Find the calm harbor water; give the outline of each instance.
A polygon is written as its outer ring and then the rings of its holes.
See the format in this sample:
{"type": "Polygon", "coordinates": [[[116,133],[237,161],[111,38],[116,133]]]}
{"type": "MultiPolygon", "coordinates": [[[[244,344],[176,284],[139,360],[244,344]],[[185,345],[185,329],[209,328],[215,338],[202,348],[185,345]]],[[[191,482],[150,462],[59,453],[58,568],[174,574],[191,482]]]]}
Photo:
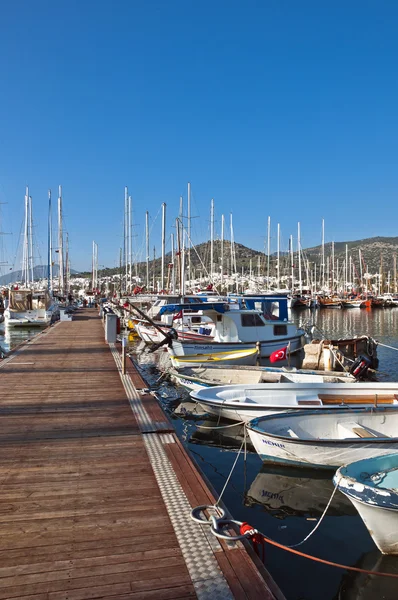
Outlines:
{"type": "MultiPolygon", "coordinates": [[[[295,469],[263,465],[255,452],[249,452],[245,465],[242,455],[239,459],[223,498],[235,519],[248,522],[272,539],[287,545],[297,544],[314,528],[328,501],[333,490],[331,476],[320,471],[305,469],[295,469]]],[[[398,580],[351,573],[314,562],[267,545],[265,564],[286,596],[287,600],[368,600],[373,599],[394,600],[398,598],[398,580]]],[[[214,421],[205,422],[189,418],[177,417],[173,412],[177,405],[189,396],[182,389],[160,378],[154,355],[144,354],[139,361],[145,378],[157,391],[161,401],[173,420],[177,432],[217,492],[221,492],[243,439],[241,427],[219,431],[200,429],[198,425],[215,426],[214,421]]],[[[337,491],[327,515],[314,535],[298,549],[306,553],[339,563],[377,571],[398,572],[398,557],[383,557],[376,548],[362,521],[349,501],[337,491]]],[[[380,310],[349,310],[325,309],[314,311],[304,310],[292,312],[292,318],[298,325],[311,320],[316,327],[316,332],[332,338],[368,334],[383,344],[398,348],[398,308],[380,310]]],[[[379,345],[379,380],[398,381],[398,351],[379,345]]]]}
{"type": "Polygon", "coordinates": [[[3,325],[3,327],[0,331],[0,348],[6,352],[8,352],[13,349],[20,344],[32,338],[36,335],[40,333],[44,329],[38,327],[29,329],[21,328],[11,328],[9,329],[3,325]]]}

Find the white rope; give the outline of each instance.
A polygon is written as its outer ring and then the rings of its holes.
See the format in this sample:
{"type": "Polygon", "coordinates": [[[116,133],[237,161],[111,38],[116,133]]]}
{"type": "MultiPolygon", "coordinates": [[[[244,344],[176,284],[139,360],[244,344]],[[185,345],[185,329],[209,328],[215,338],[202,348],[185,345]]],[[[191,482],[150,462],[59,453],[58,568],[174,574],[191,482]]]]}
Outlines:
{"type": "Polygon", "coordinates": [[[333,491],[329,500],[319,520],[315,526],[309,534],[300,542],[293,545],[289,545],[288,547],[291,548],[295,548],[302,545],[304,543],[310,538],[317,529],[321,523],[327,512],[329,507],[330,506],[333,499],[336,491],[338,487],[338,483],[341,477],[340,477],[338,481],[336,481],[333,491]]]}
{"type": "Polygon", "coordinates": [[[245,421],[240,421],[242,422],[238,422],[228,425],[213,427],[205,426],[201,425],[197,425],[198,428],[201,428],[211,430],[223,429],[228,428],[235,427],[239,425],[244,425],[245,423],[245,421]]]}
{"type": "Polygon", "coordinates": [[[229,482],[242,450],[244,445],[245,445],[246,431],[246,427],[245,429],[245,433],[244,438],[239,450],[232,467],[230,472],[227,478],[219,497],[214,506],[217,507],[229,482]]]}

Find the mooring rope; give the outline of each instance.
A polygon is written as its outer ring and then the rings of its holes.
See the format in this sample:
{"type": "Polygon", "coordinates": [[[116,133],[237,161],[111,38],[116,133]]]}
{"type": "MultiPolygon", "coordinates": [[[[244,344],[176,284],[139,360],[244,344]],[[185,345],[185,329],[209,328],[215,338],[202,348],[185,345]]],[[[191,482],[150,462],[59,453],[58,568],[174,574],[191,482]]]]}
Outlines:
{"type": "Polygon", "coordinates": [[[323,512],[316,525],[302,541],[293,545],[285,545],[269,538],[262,533],[245,522],[225,518],[225,512],[218,505],[226,489],[244,446],[246,455],[246,441],[247,429],[245,425],[245,432],[243,441],[224,485],[218,499],[214,505],[202,505],[194,508],[191,512],[191,517],[194,521],[204,525],[209,525],[212,534],[219,538],[232,541],[236,541],[244,539],[251,540],[256,548],[260,544],[268,543],[279,548],[310,560],[345,570],[352,571],[378,576],[398,578],[398,574],[374,571],[349,566],[324,559],[307,554],[295,549],[307,541],[313,535],[320,525],[324,518],[331,504],[338,487],[338,479],[335,483],[333,491],[329,500],[323,512]],[[239,527],[240,534],[236,536],[228,535],[222,531],[227,526],[231,526],[235,525],[239,527]],[[205,510],[216,511],[220,516],[211,515],[209,519],[203,519],[198,515],[205,510]]]}

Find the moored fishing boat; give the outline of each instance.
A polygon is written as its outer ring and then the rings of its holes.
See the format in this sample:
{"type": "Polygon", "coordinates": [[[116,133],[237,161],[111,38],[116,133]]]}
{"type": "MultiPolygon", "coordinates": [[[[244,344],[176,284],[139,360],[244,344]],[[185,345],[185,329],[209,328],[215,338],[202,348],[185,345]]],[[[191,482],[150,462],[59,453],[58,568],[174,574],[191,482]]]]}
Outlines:
{"type": "Polygon", "coordinates": [[[334,481],[340,491],[350,499],[360,515],[379,550],[384,554],[398,554],[398,453],[381,456],[374,456],[348,464],[339,468],[334,477],[334,481]]]}
{"type": "Polygon", "coordinates": [[[283,414],[267,416],[252,420],[247,426],[248,432],[252,443],[262,460],[293,465],[310,466],[320,468],[335,468],[360,459],[385,455],[398,450],[398,438],[395,434],[398,430],[398,415],[396,394],[390,394],[382,399],[388,407],[381,407],[380,397],[377,408],[359,409],[359,403],[363,398],[358,397],[358,408],[345,408],[332,411],[308,410],[287,412],[283,414]]]}
{"type": "Polygon", "coordinates": [[[318,376],[314,376],[314,382],[304,383],[300,382],[280,383],[246,384],[209,387],[191,391],[191,397],[210,413],[228,419],[247,422],[254,418],[290,411],[292,415],[303,410],[310,411],[316,408],[321,412],[331,412],[336,413],[343,407],[344,411],[348,410],[353,407],[386,406],[398,406],[398,384],[390,383],[324,383],[318,376]]]}
{"type": "Polygon", "coordinates": [[[175,382],[180,384],[190,391],[206,387],[212,387],[222,385],[251,384],[262,383],[315,382],[314,377],[319,378],[318,382],[328,382],[332,383],[343,382],[347,383],[355,381],[355,377],[346,372],[318,371],[295,369],[254,366],[239,366],[239,368],[227,367],[208,364],[202,364],[198,366],[189,366],[176,369],[175,368],[169,369],[168,373],[175,382]]]}
{"type": "MultiPolygon", "coordinates": [[[[258,348],[260,357],[266,358],[283,347],[291,354],[303,348],[305,332],[287,320],[287,302],[286,298],[274,298],[271,303],[274,305],[283,303],[283,310],[277,316],[273,311],[269,319],[265,318],[262,310],[241,308],[239,304],[217,303],[208,303],[207,308],[200,304],[199,309],[214,322],[213,339],[207,343],[182,340],[173,340],[170,345],[170,353],[179,357],[202,353],[229,352],[238,349],[258,348]]],[[[174,313],[185,310],[186,305],[168,305],[161,309],[160,314],[174,313]]],[[[196,309],[194,304],[192,310],[196,309]]]]}
{"type": "Polygon", "coordinates": [[[205,353],[192,354],[187,356],[180,356],[174,355],[171,351],[170,357],[173,367],[178,368],[197,365],[204,365],[216,362],[225,365],[254,365],[257,359],[258,353],[257,348],[240,349],[236,348],[236,350],[205,353]]]}
{"type": "Polygon", "coordinates": [[[348,299],[342,299],[341,302],[343,308],[361,308],[365,307],[364,300],[362,299],[352,299],[346,298],[348,299]]]}
{"type": "Polygon", "coordinates": [[[336,297],[330,297],[318,296],[318,301],[320,308],[342,308],[342,302],[340,298],[336,297]]]}

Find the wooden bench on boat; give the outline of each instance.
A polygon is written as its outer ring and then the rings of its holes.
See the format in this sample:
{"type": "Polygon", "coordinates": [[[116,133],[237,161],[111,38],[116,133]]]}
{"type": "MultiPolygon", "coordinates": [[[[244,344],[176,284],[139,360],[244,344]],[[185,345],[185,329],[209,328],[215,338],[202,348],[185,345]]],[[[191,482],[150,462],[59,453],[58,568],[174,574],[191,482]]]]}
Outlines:
{"type": "Polygon", "coordinates": [[[348,395],[340,394],[336,395],[328,394],[318,394],[318,397],[324,405],[331,404],[372,404],[376,405],[383,404],[392,404],[398,400],[398,394],[375,394],[363,396],[359,395],[348,395]]]}
{"type": "Polygon", "coordinates": [[[381,438],[390,437],[383,433],[378,432],[375,430],[366,426],[353,421],[348,422],[343,422],[338,424],[338,428],[344,433],[348,434],[348,437],[371,438],[381,438]]]}

